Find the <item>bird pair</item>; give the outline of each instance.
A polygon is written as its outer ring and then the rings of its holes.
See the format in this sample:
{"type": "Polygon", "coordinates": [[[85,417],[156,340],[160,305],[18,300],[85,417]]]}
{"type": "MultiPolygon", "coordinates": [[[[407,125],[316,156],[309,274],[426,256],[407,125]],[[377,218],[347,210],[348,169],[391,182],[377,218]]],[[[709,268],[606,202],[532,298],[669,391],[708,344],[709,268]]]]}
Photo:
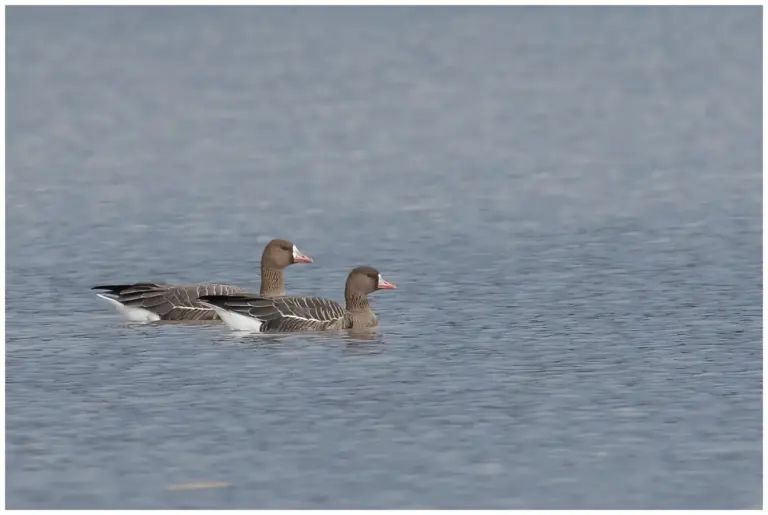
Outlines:
{"type": "Polygon", "coordinates": [[[95,286],[91,290],[102,290],[98,296],[108,301],[122,314],[131,321],[149,322],[162,320],[186,322],[221,320],[232,329],[259,332],[292,332],[349,329],[368,329],[378,326],[378,321],[368,302],[368,294],[380,289],[394,289],[395,285],[383,279],[375,268],[364,266],[354,268],[347,277],[345,288],[345,308],[330,299],[304,296],[285,296],[284,268],[296,263],[313,263],[312,259],[300,252],[291,241],[276,239],[266,245],[261,258],[261,285],[259,294],[254,294],[236,286],[216,283],[182,286],[153,283],[143,283],[95,286]]]}

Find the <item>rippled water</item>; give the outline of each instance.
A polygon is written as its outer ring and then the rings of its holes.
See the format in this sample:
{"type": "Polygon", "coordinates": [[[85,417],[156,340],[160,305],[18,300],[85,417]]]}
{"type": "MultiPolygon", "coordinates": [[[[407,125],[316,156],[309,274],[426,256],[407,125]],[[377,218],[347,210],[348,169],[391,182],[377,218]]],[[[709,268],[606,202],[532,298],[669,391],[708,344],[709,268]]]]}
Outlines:
{"type": "Polygon", "coordinates": [[[17,7],[8,9],[7,55],[6,486],[8,508],[746,508],[762,503],[761,346],[761,16],[759,8],[398,8],[54,9],[17,7]],[[372,340],[336,335],[237,336],[222,326],[131,326],[88,290],[96,283],[150,280],[186,283],[213,280],[257,287],[261,247],[272,237],[290,238],[316,262],[288,269],[288,291],[341,299],[344,278],[353,265],[372,264],[399,288],[373,295],[381,326],[372,340]]]}

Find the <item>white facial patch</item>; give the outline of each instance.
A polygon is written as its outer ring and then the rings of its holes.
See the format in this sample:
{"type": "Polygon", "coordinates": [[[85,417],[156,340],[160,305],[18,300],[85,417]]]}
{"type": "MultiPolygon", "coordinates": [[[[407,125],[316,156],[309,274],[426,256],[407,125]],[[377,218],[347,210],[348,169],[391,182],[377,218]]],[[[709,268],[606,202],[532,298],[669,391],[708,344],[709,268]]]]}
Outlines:
{"type": "Polygon", "coordinates": [[[294,244],[293,247],[293,255],[294,261],[300,254],[300,253],[296,246],[294,244]]]}

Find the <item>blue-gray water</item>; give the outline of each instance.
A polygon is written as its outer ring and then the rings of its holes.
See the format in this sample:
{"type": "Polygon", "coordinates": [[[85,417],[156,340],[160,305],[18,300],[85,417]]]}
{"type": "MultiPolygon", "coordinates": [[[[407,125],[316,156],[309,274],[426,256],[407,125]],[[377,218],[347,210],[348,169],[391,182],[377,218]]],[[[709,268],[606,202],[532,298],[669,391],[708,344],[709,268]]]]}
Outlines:
{"type": "Polygon", "coordinates": [[[7,243],[6,450],[8,508],[75,508],[746,508],[762,504],[761,201],[761,9],[757,8],[226,8],[220,9],[10,8],[7,17],[7,243]],[[290,238],[316,262],[287,270],[288,290],[341,299],[345,275],[356,264],[374,265],[399,289],[373,294],[381,326],[370,341],[338,336],[237,337],[222,326],[130,326],[88,289],[95,284],[147,280],[187,283],[214,280],[258,288],[258,263],[263,244],[271,237],[290,238]],[[200,481],[227,482],[225,487],[177,491],[171,486],[200,481]]]}

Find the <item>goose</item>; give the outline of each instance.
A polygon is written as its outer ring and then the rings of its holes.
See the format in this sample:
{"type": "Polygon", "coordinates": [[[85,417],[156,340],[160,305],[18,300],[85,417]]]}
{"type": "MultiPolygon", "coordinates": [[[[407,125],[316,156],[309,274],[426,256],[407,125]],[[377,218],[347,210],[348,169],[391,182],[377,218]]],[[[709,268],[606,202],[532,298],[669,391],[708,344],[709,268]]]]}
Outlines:
{"type": "Polygon", "coordinates": [[[369,305],[368,294],[381,289],[395,289],[396,285],[383,279],[377,269],[365,265],[354,269],[349,273],[345,286],[345,308],[330,299],[304,296],[265,297],[254,294],[244,293],[204,295],[199,298],[200,303],[213,309],[228,327],[234,330],[257,332],[290,332],[323,331],[345,329],[368,329],[378,326],[378,319],[369,305]]]}
{"type": "MultiPolygon", "coordinates": [[[[94,286],[91,290],[103,290],[97,296],[107,301],[129,320],[139,322],[150,322],[162,320],[179,321],[204,321],[219,320],[215,310],[202,304],[198,299],[204,295],[225,295],[246,292],[243,288],[227,284],[211,283],[192,285],[173,285],[147,282],[130,284],[94,286]]],[[[312,263],[313,259],[301,253],[293,243],[287,240],[273,239],[265,246],[261,260],[261,276],[260,295],[266,299],[285,295],[284,268],[295,263],[312,263]]]]}

